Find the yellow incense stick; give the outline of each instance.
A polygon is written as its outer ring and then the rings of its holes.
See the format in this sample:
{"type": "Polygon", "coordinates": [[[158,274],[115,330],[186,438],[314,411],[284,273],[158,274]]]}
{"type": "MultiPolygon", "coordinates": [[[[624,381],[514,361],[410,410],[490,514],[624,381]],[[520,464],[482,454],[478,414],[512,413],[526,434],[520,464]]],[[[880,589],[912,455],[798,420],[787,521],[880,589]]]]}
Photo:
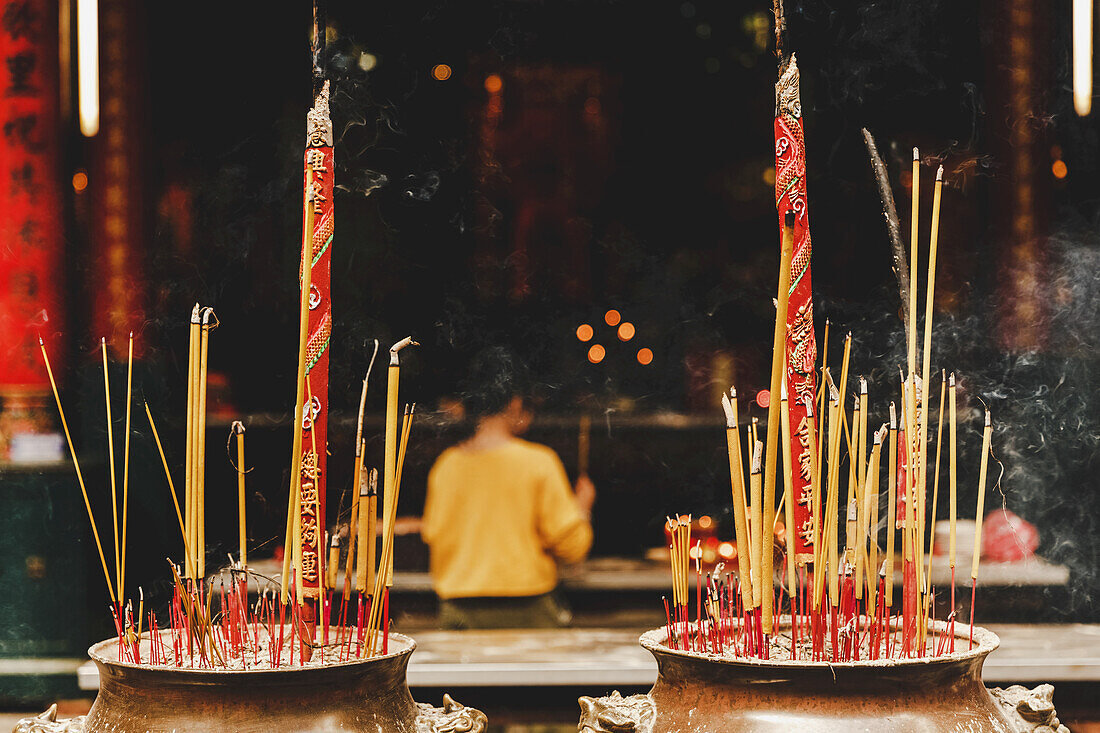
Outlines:
{"type": "Polygon", "coordinates": [[[330,548],[328,560],[326,567],[326,588],[334,589],[336,585],[339,566],[339,560],[340,548],[339,537],[337,534],[333,534],[330,539],[330,548]]]}
{"type": "Polygon", "coordinates": [[[941,390],[938,414],[938,423],[936,445],[936,457],[934,467],[933,494],[931,517],[928,534],[926,581],[925,592],[930,595],[931,589],[931,569],[934,544],[935,527],[938,510],[938,491],[940,476],[940,464],[944,418],[944,409],[947,386],[946,371],[941,370],[941,390]]]}
{"type": "Polygon", "coordinates": [[[122,515],[121,550],[121,568],[119,586],[125,586],[128,527],[128,490],[131,414],[133,363],[133,332],[130,331],[128,341],[127,380],[125,417],[123,494],[122,515]]]}
{"type": "Polygon", "coordinates": [[[309,305],[312,271],[314,208],[312,204],[314,192],[312,171],[307,167],[303,211],[304,222],[301,251],[301,277],[299,315],[299,330],[295,406],[292,445],[291,485],[288,506],[287,541],[284,547],[281,600],[285,604],[289,600],[288,593],[289,573],[292,553],[287,552],[288,547],[294,540],[294,516],[296,498],[300,491],[302,463],[303,423],[304,418],[308,343],[309,305]]]}
{"type": "Polygon", "coordinates": [[[787,315],[790,289],[790,274],[793,245],[794,212],[786,212],[781,242],[780,268],[773,345],[764,472],[761,547],[762,576],[769,582],[769,588],[763,592],[763,632],[767,635],[772,633],[774,596],[769,581],[773,576],[773,553],[771,549],[774,536],[775,495],[778,451],[780,406],[777,396],[782,387],[786,358],[787,315]]]}
{"type": "Polygon", "coordinates": [[[980,561],[981,549],[981,538],[984,516],[984,508],[986,489],[988,461],[991,445],[991,436],[992,432],[990,411],[986,409],[983,437],[975,522],[975,533],[971,576],[973,583],[977,580],[980,561]]]}
{"type": "Polygon", "coordinates": [[[797,589],[794,551],[798,529],[795,525],[794,514],[794,501],[793,469],[791,449],[790,418],[785,376],[780,390],[781,398],[780,404],[781,408],[781,451],[783,463],[784,490],[785,535],[788,593],[791,604],[791,615],[794,616],[795,605],[794,601],[798,593],[797,589]]]}
{"type": "MultiPolygon", "coordinates": [[[[916,526],[916,550],[918,589],[927,593],[923,576],[924,572],[923,558],[926,517],[927,470],[927,434],[930,361],[936,267],[943,170],[942,164],[937,171],[934,190],[932,220],[927,276],[922,369],[921,374],[920,421],[917,447],[916,476],[920,478],[917,489],[916,526]]],[[[920,626],[922,638],[926,630],[926,624],[920,626]]],[[[922,614],[927,605],[921,604],[922,614]]]]}
{"type": "MultiPolygon", "coordinates": [[[[368,478],[368,494],[365,542],[367,548],[366,559],[366,568],[367,572],[365,593],[373,597],[376,591],[375,583],[377,568],[377,517],[378,511],[377,492],[378,474],[376,469],[371,469],[368,478]]],[[[360,530],[360,542],[362,546],[364,542],[364,533],[360,530]]],[[[360,519],[360,526],[363,526],[362,513],[360,519]]]]}
{"type": "MultiPolygon", "coordinates": [[[[813,446],[817,445],[817,437],[815,427],[814,402],[810,395],[806,395],[805,400],[806,412],[806,424],[808,435],[810,470],[811,507],[812,521],[812,540],[811,547],[816,553],[819,543],[821,516],[820,479],[819,466],[813,446]]],[[[803,565],[808,560],[815,556],[800,558],[799,564],[803,565]]]]}
{"type": "Polygon", "coordinates": [[[860,423],[859,401],[857,397],[853,404],[852,430],[856,432],[855,439],[848,442],[849,465],[846,507],[846,526],[845,559],[847,563],[854,565],[857,539],[859,506],[858,451],[859,440],[858,427],[860,423]]]}
{"type": "Polygon", "coordinates": [[[60,399],[57,386],[42,338],[39,337],[40,347],[64,432],[69,450],[72,459],[98,552],[112,604],[117,605],[114,585],[111,579],[98,531],[75,450],[60,399]]]}
{"type": "Polygon", "coordinates": [[[247,542],[245,456],[245,427],[241,421],[233,421],[231,428],[237,439],[237,463],[238,497],[239,561],[240,570],[247,569],[247,542]]]}
{"type": "Polygon", "coordinates": [[[206,442],[208,354],[209,350],[209,334],[218,324],[212,308],[208,307],[203,309],[202,322],[200,332],[198,403],[197,424],[198,451],[195,457],[196,465],[196,497],[197,537],[195,550],[198,554],[197,568],[200,579],[205,577],[205,446],[206,442]]]}
{"type": "Polygon", "coordinates": [[[910,288],[909,319],[907,332],[908,342],[908,371],[910,375],[914,374],[916,367],[916,320],[917,298],[917,264],[919,228],[919,188],[920,168],[919,151],[915,146],[913,150],[912,177],[911,240],[910,245],[910,288]]]}
{"type": "MultiPolygon", "coordinates": [[[[191,556],[188,546],[188,539],[179,503],[175,492],[174,485],[161,442],[147,402],[144,405],[147,416],[162,463],[165,473],[172,501],[178,521],[184,547],[185,563],[190,566],[191,556]]],[[[193,573],[188,570],[188,577],[192,577],[193,573]]]]}
{"type": "MultiPolygon", "coordinates": [[[[370,376],[380,343],[375,339],[374,348],[362,386],[357,420],[355,444],[354,479],[349,526],[349,539],[345,570],[346,581],[344,585],[343,596],[345,600],[349,599],[353,581],[359,581],[359,573],[352,573],[357,557],[357,546],[360,532],[358,526],[361,505],[364,505],[364,442],[362,436],[362,430],[370,376]]],[[[361,592],[366,583],[358,582],[353,586],[361,592]]],[[[372,568],[369,572],[374,573],[372,568]]]]}
{"type": "Polygon", "coordinates": [[[858,454],[858,468],[857,472],[858,484],[861,488],[866,486],[867,452],[869,409],[868,384],[862,375],[859,379],[860,390],[859,395],[859,435],[857,448],[858,454]]]}
{"type": "Polygon", "coordinates": [[[895,403],[891,402],[889,408],[890,421],[889,425],[888,468],[887,484],[888,500],[888,512],[886,520],[887,538],[885,580],[885,605],[892,608],[894,581],[895,540],[898,527],[896,502],[897,498],[897,454],[898,426],[895,403]]]}
{"type": "Polygon", "coordinates": [[[828,536],[826,547],[828,554],[827,571],[830,604],[835,607],[839,605],[839,565],[838,542],[839,531],[838,522],[839,500],[839,485],[841,416],[843,411],[839,397],[830,401],[830,459],[828,469],[829,474],[828,478],[829,488],[826,511],[825,532],[828,536]]]}
{"type": "Polygon", "coordinates": [[[101,338],[101,346],[105,396],[109,470],[111,489],[114,537],[115,573],[117,588],[117,597],[120,603],[124,599],[120,569],[121,565],[120,554],[119,529],[115,466],[110,391],[106,344],[105,338],[101,338]]]}
{"type": "Polygon", "coordinates": [[[737,549],[737,562],[743,606],[747,609],[751,606],[753,596],[749,550],[750,546],[741,451],[740,447],[736,389],[731,387],[729,396],[722,394],[722,405],[726,420],[726,438],[731,480],[731,488],[734,510],[734,526],[737,549]]]}
{"type": "Polygon", "coordinates": [[[770,582],[770,576],[764,577],[762,573],[762,553],[764,549],[761,540],[763,534],[762,527],[763,523],[761,473],[761,451],[764,445],[757,440],[753,446],[753,457],[750,472],[750,513],[751,517],[750,528],[753,601],[752,609],[762,607],[764,591],[763,586],[765,582],[770,582]]]}
{"type": "Polygon", "coordinates": [[[953,570],[956,566],[956,535],[957,501],[957,413],[955,373],[951,373],[949,380],[949,490],[950,497],[949,514],[949,565],[953,570]]]}
{"type": "MultiPolygon", "coordinates": [[[[185,548],[194,548],[191,533],[194,526],[193,481],[193,454],[195,446],[194,436],[195,428],[195,413],[197,361],[199,338],[199,331],[201,322],[200,305],[196,302],[191,313],[189,330],[186,425],[185,460],[184,484],[185,488],[184,506],[186,531],[185,548]]],[[[188,549],[188,556],[185,565],[185,571],[187,579],[194,579],[195,575],[192,550],[188,549]]]]}
{"type": "MultiPolygon", "coordinates": [[[[397,463],[398,439],[400,363],[400,351],[409,346],[418,345],[410,336],[395,343],[391,348],[387,384],[387,400],[384,447],[383,484],[383,537],[389,536],[393,531],[393,524],[396,518],[396,504],[394,500],[397,463]]],[[[392,585],[392,556],[387,559],[384,578],[386,587],[392,585]]]]}

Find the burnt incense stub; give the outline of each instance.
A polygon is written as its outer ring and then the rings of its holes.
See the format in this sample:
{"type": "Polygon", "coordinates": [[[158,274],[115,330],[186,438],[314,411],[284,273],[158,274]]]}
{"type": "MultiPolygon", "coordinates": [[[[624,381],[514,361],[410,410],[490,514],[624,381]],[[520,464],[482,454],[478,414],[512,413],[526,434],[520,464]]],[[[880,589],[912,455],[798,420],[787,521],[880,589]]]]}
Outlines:
{"type": "Polygon", "coordinates": [[[307,134],[306,147],[333,146],[333,140],[332,125],[329,112],[329,81],[325,80],[315,100],[314,105],[307,113],[307,134]]]}

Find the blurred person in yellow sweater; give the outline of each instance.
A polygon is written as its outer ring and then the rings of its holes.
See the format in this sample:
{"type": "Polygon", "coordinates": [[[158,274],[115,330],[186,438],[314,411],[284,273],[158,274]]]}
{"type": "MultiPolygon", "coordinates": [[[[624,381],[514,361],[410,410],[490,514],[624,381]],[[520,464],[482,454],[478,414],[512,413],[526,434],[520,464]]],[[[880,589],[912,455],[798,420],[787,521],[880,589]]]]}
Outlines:
{"type": "Polygon", "coordinates": [[[593,542],[590,514],[596,490],[587,476],[580,477],[572,491],[563,464],[552,448],[521,439],[533,416],[525,400],[527,388],[523,367],[512,353],[500,348],[486,349],[473,360],[465,404],[467,415],[476,425],[473,436],[441,453],[430,472],[421,535],[430,548],[430,571],[435,590],[440,599],[440,624],[445,628],[528,628],[565,626],[571,621],[571,613],[556,593],[559,564],[583,561],[593,542]]]}

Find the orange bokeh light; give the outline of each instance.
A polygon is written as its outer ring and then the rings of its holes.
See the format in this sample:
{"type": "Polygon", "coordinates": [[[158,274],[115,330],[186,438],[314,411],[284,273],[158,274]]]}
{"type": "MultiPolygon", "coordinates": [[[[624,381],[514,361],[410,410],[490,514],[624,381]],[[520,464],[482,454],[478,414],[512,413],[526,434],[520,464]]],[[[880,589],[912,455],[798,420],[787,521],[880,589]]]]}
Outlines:
{"type": "Polygon", "coordinates": [[[653,360],[654,356],[652,351],[648,348],[641,348],[637,354],[637,361],[642,365],[649,365],[653,360]]]}
{"type": "Polygon", "coordinates": [[[605,314],[604,319],[607,324],[608,325],[613,327],[618,325],[621,321],[621,314],[616,309],[610,309],[605,314]]]}
{"type": "Polygon", "coordinates": [[[502,89],[503,84],[502,79],[498,74],[492,74],[486,77],[484,84],[485,90],[491,94],[499,93],[502,89]]]}
{"type": "Polygon", "coordinates": [[[604,358],[606,354],[605,348],[598,343],[591,346],[588,352],[588,359],[591,363],[596,364],[600,363],[604,358]]]}
{"type": "Polygon", "coordinates": [[[635,333],[635,328],[633,324],[629,322],[622,322],[618,329],[618,338],[622,341],[628,341],[634,337],[635,333]]]}
{"type": "Polygon", "coordinates": [[[73,188],[76,193],[82,193],[87,188],[88,182],[88,176],[83,170],[79,170],[73,174],[72,181],[73,188]]]}
{"type": "Polygon", "coordinates": [[[1068,173],[1068,168],[1064,161],[1059,159],[1054,161],[1052,165],[1052,173],[1056,179],[1064,179],[1068,173]]]}
{"type": "Polygon", "coordinates": [[[432,74],[433,78],[439,81],[446,81],[451,77],[452,71],[451,67],[446,64],[437,64],[432,69],[432,74]]]}
{"type": "Polygon", "coordinates": [[[576,328],[576,335],[579,340],[583,342],[589,341],[593,338],[594,330],[592,326],[588,324],[582,324],[576,328]]]}

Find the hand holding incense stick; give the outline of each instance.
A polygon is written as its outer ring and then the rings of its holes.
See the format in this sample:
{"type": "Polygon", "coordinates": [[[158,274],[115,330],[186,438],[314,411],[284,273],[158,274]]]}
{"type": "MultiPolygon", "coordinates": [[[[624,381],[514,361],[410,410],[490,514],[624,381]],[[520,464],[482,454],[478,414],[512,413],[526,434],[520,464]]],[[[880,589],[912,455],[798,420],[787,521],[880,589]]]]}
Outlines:
{"type": "Polygon", "coordinates": [[[780,406],[776,396],[781,391],[786,358],[786,335],[795,213],[789,210],[785,216],[782,238],[776,315],[774,331],[770,390],[771,400],[769,401],[764,476],[762,522],[760,539],[761,547],[762,576],[768,584],[768,589],[763,594],[763,629],[766,636],[772,633],[773,616],[772,612],[773,598],[771,583],[773,572],[773,559],[772,544],[774,533],[775,493],[779,431],[779,420],[780,406]]]}

